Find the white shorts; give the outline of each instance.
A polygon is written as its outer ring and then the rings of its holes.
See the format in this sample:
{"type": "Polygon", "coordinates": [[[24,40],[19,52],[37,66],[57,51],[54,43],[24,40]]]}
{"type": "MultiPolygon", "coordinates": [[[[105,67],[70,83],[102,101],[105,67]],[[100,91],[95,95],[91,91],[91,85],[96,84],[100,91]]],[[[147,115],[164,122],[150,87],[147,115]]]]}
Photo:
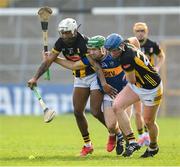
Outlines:
{"type": "Polygon", "coordinates": [[[104,111],[104,109],[108,107],[112,107],[113,100],[109,95],[105,94],[104,94],[102,106],[102,111],[104,111]]]}
{"type": "Polygon", "coordinates": [[[156,88],[152,89],[148,90],[150,89],[145,89],[136,87],[134,84],[128,83],[128,85],[139,97],[142,103],[147,106],[152,106],[160,104],[161,100],[162,100],[163,88],[162,81],[156,88]]]}
{"type": "Polygon", "coordinates": [[[74,80],[74,87],[91,88],[89,89],[92,90],[100,89],[99,85],[97,81],[97,74],[95,73],[90,75],[89,75],[85,77],[79,78],[80,77],[75,77],[74,80]]]}

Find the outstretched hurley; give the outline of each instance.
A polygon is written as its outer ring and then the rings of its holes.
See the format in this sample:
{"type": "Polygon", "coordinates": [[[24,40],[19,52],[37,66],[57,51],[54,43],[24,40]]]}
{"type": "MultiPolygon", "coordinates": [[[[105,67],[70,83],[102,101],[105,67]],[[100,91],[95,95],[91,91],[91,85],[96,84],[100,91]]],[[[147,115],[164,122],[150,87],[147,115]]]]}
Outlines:
{"type": "MultiPolygon", "coordinates": [[[[46,6],[47,7],[43,7],[39,9],[38,14],[40,18],[41,22],[41,26],[43,34],[43,40],[44,52],[47,52],[48,50],[48,22],[50,17],[52,13],[52,9],[46,6]]],[[[50,73],[49,69],[48,69],[45,74],[46,74],[45,77],[45,79],[50,80],[50,73]]]]}

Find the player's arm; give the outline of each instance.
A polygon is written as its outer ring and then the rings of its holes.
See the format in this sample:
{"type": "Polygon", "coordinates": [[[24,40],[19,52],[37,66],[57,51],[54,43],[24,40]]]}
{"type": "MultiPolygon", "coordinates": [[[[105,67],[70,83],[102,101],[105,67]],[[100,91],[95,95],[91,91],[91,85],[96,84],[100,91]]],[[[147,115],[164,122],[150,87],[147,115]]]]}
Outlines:
{"type": "Polygon", "coordinates": [[[157,64],[155,65],[156,71],[157,69],[158,73],[161,67],[164,63],[165,59],[165,55],[162,49],[161,50],[160,52],[157,56],[157,64]]]}
{"type": "Polygon", "coordinates": [[[87,66],[80,60],[75,62],[74,62],[61,57],[57,57],[54,62],[64,67],[65,68],[72,70],[84,69],[83,68],[87,66]]]}
{"type": "Polygon", "coordinates": [[[110,97],[114,98],[117,94],[118,93],[116,89],[111,86],[112,85],[107,84],[103,71],[99,63],[91,58],[91,57],[87,55],[87,57],[90,63],[93,67],[97,74],[99,79],[100,79],[101,84],[105,93],[109,95],[110,97]]]}
{"type": "Polygon", "coordinates": [[[28,81],[28,85],[31,89],[35,86],[37,85],[37,81],[40,77],[41,76],[45,73],[45,72],[51,65],[53,61],[57,58],[58,54],[54,53],[50,53],[45,60],[44,58],[40,66],[34,76],[28,81]]]}
{"type": "Polygon", "coordinates": [[[137,38],[135,37],[131,37],[129,38],[128,39],[129,43],[134,45],[136,48],[140,49],[140,44],[137,38]]]}
{"type": "MultiPolygon", "coordinates": [[[[65,68],[72,70],[76,70],[81,69],[87,66],[80,60],[75,62],[74,62],[61,57],[57,57],[54,61],[56,63],[64,67],[65,68]]],[[[44,60],[46,60],[48,58],[48,54],[46,53],[42,53],[43,59],[44,60]]]]}
{"type": "Polygon", "coordinates": [[[126,78],[126,80],[132,84],[135,84],[136,82],[135,71],[133,70],[134,71],[125,72],[126,78]]]}
{"type": "Polygon", "coordinates": [[[136,82],[135,70],[134,65],[134,60],[132,55],[128,55],[127,54],[126,59],[122,65],[121,65],[125,73],[126,79],[126,80],[132,84],[135,84],[136,82]]]}

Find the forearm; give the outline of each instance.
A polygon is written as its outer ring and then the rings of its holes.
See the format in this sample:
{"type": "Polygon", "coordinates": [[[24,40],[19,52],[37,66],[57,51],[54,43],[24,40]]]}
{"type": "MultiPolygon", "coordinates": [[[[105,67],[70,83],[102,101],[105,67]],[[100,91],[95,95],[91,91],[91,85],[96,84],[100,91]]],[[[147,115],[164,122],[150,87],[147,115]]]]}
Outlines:
{"type": "Polygon", "coordinates": [[[96,69],[95,69],[99,79],[100,79],[101,85],[103,86],[107,84],[104,74],[102,68],[97,67],[96,69]]]}
{"type": "Polygon", "coordinates": [[[43,73],[44,75],[45,71],[47,71],[48,67],[49,69],[50,63],[47,61],[43,61],[35,75],[34,77],[37,81],[40,77],[40,75],[41,77],[43,73]]]}
{"type": "Polygon", "coordinates": [[[156,67],[159,69],[160,69],[162,65],[163,65],[165,60],[165,56],[163,52],[161,52],[159,56],[158,54],[157,63],[156,67]]]}
{"type": "Polygon", "coordinates": [[[86,66],[80,61],[75,61],[77,62],[70,61],[66,59],[59,57],[58,56],[55,60],[55,64],[56,63],[64,67],[65,68],[72,70],[76,70],[84,68],[86,66]]]}
{"type": "Polygon", "coordinates": [[[126,79],[129,83],[133,84],[137,83],[136,82],[135,72],[133,71],[129,72],[125,72],[126,79]]]}

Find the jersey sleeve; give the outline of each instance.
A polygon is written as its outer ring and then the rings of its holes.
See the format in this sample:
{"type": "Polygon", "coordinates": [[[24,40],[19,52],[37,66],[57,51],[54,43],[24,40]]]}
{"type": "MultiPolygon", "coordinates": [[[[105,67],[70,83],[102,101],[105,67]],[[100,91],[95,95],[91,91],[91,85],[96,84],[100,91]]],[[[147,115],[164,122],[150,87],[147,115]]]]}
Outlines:
{"type": "Polygon", "coordinates": [[[135,67],[134,64],[134,52],[131,51],[131,52],[124,53],[126,54],[123,56],[123,62],[122,60],[121,65],[123,69],[125,72],[129,72],[133,71],[135,67]]]}
{"type": "Polygon", "coordinates": [[[91,65],[87,57],[85,56],[81,58],[82,63],[85,65],[90,66],[91,65]]]}
{"type": "Polygon", "coordinates": [[[52,47],[51,53],[52,52],[53,52],[57,54],[59,54],[62,50],[60,38],[55,42],[53,49],[52,47]]]}
{"type": "Polygon", "coordinates": [[[160,46],[155,42],[153,48],[154,46],[154,52],[157,56],[161,51],[160,46]]]}

